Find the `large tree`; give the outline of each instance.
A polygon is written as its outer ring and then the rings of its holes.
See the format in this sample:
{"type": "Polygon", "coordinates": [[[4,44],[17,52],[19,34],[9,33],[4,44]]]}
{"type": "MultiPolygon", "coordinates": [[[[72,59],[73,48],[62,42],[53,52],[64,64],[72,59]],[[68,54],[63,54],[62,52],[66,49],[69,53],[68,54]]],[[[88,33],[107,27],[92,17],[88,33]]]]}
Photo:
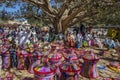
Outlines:
{"type": "Polygon", "coordinates": [[[23,4],[21,5],[20,6],[20,11],[17,11],[12,14],[13,16],[14,14],[13,18],[25,18],[30,22],[32,23],[35,22],[39,23],[39,20],[41,23],[41,21],[53,24],[53,25],[56,30],[56,32],[64,32],[66,29],[67,28],[76,24],[77,23],[81,22],[90,23],[99,24],[97,23],[108,24],[119,24],[120,18],[120,1],[118,0],[22,0],[22,3],[21,0],[13,0],[9,1],[3,0],[5,4],[9,7],[9,6],[14,7],[14,4],[21,3],[23,4]]]}
{"type": "MultiPolygon", "coordinates": [[[[89,21],[93,21],[95,18],[96,17],[102,16],[103,15],[103,11],[105,12],[106,10],[106,15],[109,14],[114,13],[115,11],[118,12],[118,11],[117,10],[119,9],[120,5],[119,7],[120,3],[119,0],[22,0],[29,3],[39,8],[43,11],[44,15],[45,13],[47,17],[44,19],[48,18],[49,21],[53,24],[55,29],[56,29],[57,32],[64,32],[66,28],[67,28],[74,25],[79,22],[89,21]],[[116,9],[117,6],[117,8],[114,12],[109,10],[116,9]]],[[[37,18],[39,18],[39,16],[33,15],[37,18]]]]}

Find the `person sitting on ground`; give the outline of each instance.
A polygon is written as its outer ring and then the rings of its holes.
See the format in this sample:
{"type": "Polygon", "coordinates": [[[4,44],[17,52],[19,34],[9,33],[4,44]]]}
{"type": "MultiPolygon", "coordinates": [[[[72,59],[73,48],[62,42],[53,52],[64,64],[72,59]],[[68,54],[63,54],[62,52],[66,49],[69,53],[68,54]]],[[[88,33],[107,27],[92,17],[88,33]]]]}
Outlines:
{"type": "Polygon", "coordinates": [[[110,42],[110,38],[108,37],[106,37],[104,41],[104,45],[107,47],[108,47],[110,42]]]}
{"type": "Polygon", "coordinates": [[[109,45],[109,49],[115,48],[116,46],[115,42],[112,38],[108,44],[109,45]]]}
{"type": "Polygon", "coordinates": [[[120,43],[118,39],[116,39],[116,46],[119,47],[120,47],[120,43]]]}
{"type": "Polygon", "coordinates": [[[101,40],[99,39],[101,38],[95,38],[96,40],[96,44],[99,48],[103,48],[103,44],[101,40]]]}

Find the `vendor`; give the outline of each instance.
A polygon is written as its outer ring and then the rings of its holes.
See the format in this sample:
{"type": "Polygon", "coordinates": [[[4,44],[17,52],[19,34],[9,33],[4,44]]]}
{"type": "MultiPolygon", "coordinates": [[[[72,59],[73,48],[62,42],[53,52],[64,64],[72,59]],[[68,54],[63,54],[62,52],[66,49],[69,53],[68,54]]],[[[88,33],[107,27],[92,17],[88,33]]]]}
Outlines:
{"type": "Polygon", "coordinates": [[[83,37],[81,33],[79,32],[77,35],[77,48],[83,47],[82,46],[83,37]]]}
{"type": "Polygon", "coordinates": [[[119,47],[120,47],[120,41],[119,43],[118,39],[116,39],[116,46],[119,47]]]}
{"type": "Polygon", "coordinates": [[[116,46],[115,42],[112,38],[108,44],[109,45],[109,49],[117,47],[116,46]]]}
{"type": "Polygon", "coordinates": [[[75,47],[76,41],[76,32],[72,32],[74,33],[68,35],[68,40],[70,44],[70,47],[75,47]]]}
{"type": "Polygon", "coordinates": [[[17,58],[16,45],[14,43],[10,49],[10,55],[11,67],[13,68],[17,68],[17,58]]]}

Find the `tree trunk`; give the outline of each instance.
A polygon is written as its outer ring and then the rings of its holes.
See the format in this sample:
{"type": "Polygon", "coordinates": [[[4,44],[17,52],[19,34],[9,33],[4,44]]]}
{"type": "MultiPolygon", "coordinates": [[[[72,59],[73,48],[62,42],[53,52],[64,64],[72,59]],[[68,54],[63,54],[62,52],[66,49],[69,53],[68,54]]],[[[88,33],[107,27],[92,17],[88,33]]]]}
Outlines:
{"type": "Polygon", "coordinates": [[[57,19],[55,19],[53,23],[55,30],[56,33],[64,32],[63,31],[61,20],[57,19]]]}
{"type": "MultiPolygon", "coordinates": [[[[52,23],[53,23],[55,30],[56,33],[60,33],[60,32],[64,33],[65,31],[65,30],[70,26],[66,25],[65,21],[64,23],[62,18],[59,18],[59,16],[55,18],[54,18],[52,23]]],[[[67,20],[66,22],[68,23],[67,20]]]]}

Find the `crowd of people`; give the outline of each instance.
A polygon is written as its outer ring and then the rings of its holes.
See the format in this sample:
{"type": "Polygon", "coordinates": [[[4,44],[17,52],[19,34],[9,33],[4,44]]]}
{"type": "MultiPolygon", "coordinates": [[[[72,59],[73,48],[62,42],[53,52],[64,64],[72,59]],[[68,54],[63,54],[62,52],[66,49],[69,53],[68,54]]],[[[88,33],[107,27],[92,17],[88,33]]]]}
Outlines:
{"type": "MultiPolygon", "coordinates": [[[[31,50],[32,52],[32,53],[29,51],[30,54],[31,53],[33,55],[37,53],[38,49],[38,45],[36,45],[42,42],[52,43],[50,42],[54,41],[63,41],[66,46],[69,47],[76,48],[96,46],[100,48],[107,47],[110,49],[113,48],[120,48],[120,42],[118,40],[114,40],[108,37],[104,38],[106,39],[101,39],[97,34],[93,34],[91,31],[91,29],[86,30],[85,27],[82,26],[78,28],[76,28],[72,30],[66,30],[64,34],[62,33],[56,33],[54,29],[55,28],[48,28],[45,30],[39,29],[41,28],[31,26],[29,27],[23,27],[22,25],[18,25],[18,27],[6,27],[2,26],[0,29],[0,53],[2,60],[2,69],[9,69],[11,67],[16,67],[20,69],[22,68],[22,63],[18,62],[18,55],[17,53],[24,53],[28,52],[26,49],[27,49],[31,50]],[[33,48],[34,46],[34,50],[33,52],[31,48],[31,43],[33,48]],[[10,64],[11,63],[13,64],[10,64]]],[[[26,61],[26,65],[27,67],[30,62],[28,61],[26,61]]],[[[20,60],[22,58],[20,57],[19,57],[20,60]]],[[[38,59],[40,58],[36,58],[36,60],[38,59]]],[[[18,54],[20,55],[22,54],[18,54]]]]}
{"type": "Polygon", "coordinates": [[[113,48],[120,47],[120,44],[118,40],[116,40],[118,39],[114,40],[108,37],[104,38],[106,39],[101,39],[97,33],[92,33],[90,29],[75,28],[74,30],[66,30],[65,34],[64,35],[61,31],[61,33],[56,33],[54,28],[46,27],[46,30],[41,30],[40,28],[31,26],[32,27],[24,27],[21,25],[20,24],[18,28],[16,27],[13,28],[9,27],[1,27],[0,29],[0,33],[1,37],[0,35],[1,40],[6,39],[8,39],[15,44],[22,46],[26,44],[39,42],[39,41],[46,42],[51,42],[57,40],[64,40],[64,41],[69,43],[69,46],[78,48],[82,47],[87,46],[95,45],[102,48],[104,44],[105,45],[110,47],[108,48],[113,48]]]}

